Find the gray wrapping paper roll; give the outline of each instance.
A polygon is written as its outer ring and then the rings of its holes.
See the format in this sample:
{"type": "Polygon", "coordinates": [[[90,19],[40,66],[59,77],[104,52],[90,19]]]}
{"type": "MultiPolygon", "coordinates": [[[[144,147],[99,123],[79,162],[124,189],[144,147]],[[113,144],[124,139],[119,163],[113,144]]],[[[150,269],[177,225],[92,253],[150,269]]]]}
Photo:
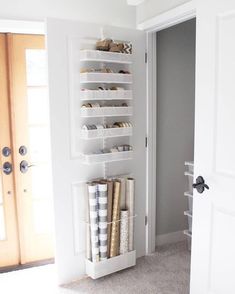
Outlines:
{"type": "Polygon", "coordinates": [[[101,261],[107,259],[107,225],[108,227],[107,220],[107,183],[103,183],[98,185],[98,190],[99,194],[98,199],[98,218],[99,224],[98,222],[99,228],[99,245],[100,259],[101,261]]]}
{"type": "Polygon", "coordinates": [[[128,237],[128,232],[129,220],[128,218],[129,214],[128,210],[121,210],[120,217],[121,221],[120,228],[120,254],[124,254],[128,252],[129,248],[128,237]]]}
{"type": "Polygon", "coordinates": [[[134,194],[134,184],[135,182],[133,178],[127,178],[126,183],[126,208],[128,209],[129,213],[128,230],[129,234],[128,247],[129,251],[135,250],[134,249],[134,214],[135,216],[134,205],[135,205],[134,200],[135,195],[134,194]]]}
{"type": "Polygon", "coordinates": [[[86,190],[87,192],[85,196],[86,196],[86,257],[88,260],[92,260],[91,249],[91,239],[90,222],[90,216],[89,203],[89,199],[88,186],[91,184],[87,184],[86,190]]]}
{"type": "Polygon", "coordinates": [[[98,186],[95,184],[90,184],[92,185],[88,185],[89,203],[90,224],[91,244],[92,262],[98,262],[99,260],[99,245],[98,226],[98,209],[97,204],[98,186]]]}

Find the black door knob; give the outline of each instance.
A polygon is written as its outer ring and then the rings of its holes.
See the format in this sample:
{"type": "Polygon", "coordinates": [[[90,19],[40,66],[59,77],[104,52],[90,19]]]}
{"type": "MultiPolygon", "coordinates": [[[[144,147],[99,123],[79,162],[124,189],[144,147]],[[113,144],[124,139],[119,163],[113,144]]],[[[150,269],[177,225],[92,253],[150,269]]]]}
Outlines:
{"type": "Polygon", "coordinates": [[[196,184],[195,182],[192,186],[194,186],[192,187],[196,189],[198,193],[203,193],[206,187],[206,189],[209,189],[209,187],[205,182],[204,178],[202,176],[198,176],[196,180],[196,184]]]}

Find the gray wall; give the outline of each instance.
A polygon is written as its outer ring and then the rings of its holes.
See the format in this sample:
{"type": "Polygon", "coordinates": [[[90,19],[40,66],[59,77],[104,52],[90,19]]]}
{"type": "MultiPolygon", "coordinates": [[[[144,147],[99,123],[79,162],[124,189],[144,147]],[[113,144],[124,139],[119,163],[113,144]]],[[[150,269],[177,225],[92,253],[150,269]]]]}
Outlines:
{"type": "Polygon", "coordinates": [[[195,29],[196,27],[195,20],[191,20],[157,33],[157,61],[158,65],[157,82],[158,86],[157,93],[157,192],[156,231],[157,235],[165,234],[182,230],[186,228],[187,223],[182,211],[187,210],[187,200],[184,196],[186,181],[184,174],[184,162],[187,160],[193,160],[194,146],[194,112],[195,90],[195,29]]]}

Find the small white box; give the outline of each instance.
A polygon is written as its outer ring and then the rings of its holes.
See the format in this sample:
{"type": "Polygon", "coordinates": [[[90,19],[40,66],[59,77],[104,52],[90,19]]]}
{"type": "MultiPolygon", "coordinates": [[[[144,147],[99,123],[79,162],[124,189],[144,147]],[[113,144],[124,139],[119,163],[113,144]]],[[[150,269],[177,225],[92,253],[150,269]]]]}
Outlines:
{"type": "Polygon", "coordinates": [[[82,130],[81,133],[81,138],[84,139],[89,139],[106,138],[113,137],[128,136],[132,136],[132,127],[123,127],[119,128],[110,128],[104,129],[86,130],[82,130]]]}
{"type": "Polygon", "coordinates": [[[133,155],[133,151],[124,151],[122,152],[105,153],[97,154],[84,154],[83,157],[83,163],[86,164],[92,164],[108,162],[126,160],[131,160],[133,155]]]}

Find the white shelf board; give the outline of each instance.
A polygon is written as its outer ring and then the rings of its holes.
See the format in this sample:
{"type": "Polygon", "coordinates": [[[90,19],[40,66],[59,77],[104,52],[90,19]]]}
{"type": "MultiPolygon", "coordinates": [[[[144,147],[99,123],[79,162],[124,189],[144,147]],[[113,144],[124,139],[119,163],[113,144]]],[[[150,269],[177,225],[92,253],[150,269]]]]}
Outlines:
{"type": "Polygon", "coordinates": [[[93,164],[97,164],[101,163],[118,161],[127,160],[131,160],[133,156],[133,151],[121,151],[123,152],[118,152],[95,154],[82,154],[82,160],[84,164],[88,164],[89,165],[93,164]]]}
{"type": "Polygon", "coordinates": [[[92,261],[86,259],[86,274],[92,278],[93,279],[97,279],[99,278],[113,273],[136,265],[136,251],[134,250],[135,251],[128,252],[124,254],[114,257],[108,259],[103,261],[97,262],[90,262],[92,261]]]}
{"type": "Polygon", "coordinates": [[[194,174],[191,172],[187,171],[183,173],[185,174],[183,175],[187,176],[194,177],[194,174]]]}
{"type": "Polygon", "coordinates": [[[120,116],[131,116],[133,113],[133,108],[129,106],[130,107],[101,107],[85,108],[81,108],[81,117],[102,117],[107,116],[105,117],[120,116]]]}
{"type": "Polygon", "coordinates": [[[131,136],[132,136],[133,127],[119,127],[117,128],[109,128],[90,130],[82,130],[81,133],[81,138],[86,140],[93,139],[107,138],[112,137],[131,136]]]}
{"type": "Polygon", "coordinates": [[[184,196],[188,197],[193,198],[193,196],[191,192],[189,191],[185,192],[184,191],[184,196]]]}
{"type": "Polygon", "coordinates": [[[184,211],[184,215],[192,218],[192,214],[191,211],[187,210],[189,211],[184,211]]]}
{"type": "Polygon", "coordinates": [[[80,93],[80,99],[81,101],[92,100],[132,100],[133,95],[132,90],[81,90],[80,93]]]}
{"type": "Polygon", "coordinates": [[[82,62],[88,61],[101,62],[110,63],[127,64],[131,64],[132,62],[132,56],[131,54],[119,53],[111,52],[96,50],[81,50],[80,53],[80,61],[84,61],[82,62]]]}
{"type": "Polygon", "coordinates": [[[184,234],[188,236],[188,237],[192,237],[192,233],[188,230],[184,230],[184,234]]]}
{"type": "Polygon", "coordinates": [[[132,74],[111,73],[101,73],[93,72],[89,72],[87,73],[81,73],[80,76],[80,83],[110,83],[115,84],[113,83],[124,84],[132,84],[132,74]]]}

